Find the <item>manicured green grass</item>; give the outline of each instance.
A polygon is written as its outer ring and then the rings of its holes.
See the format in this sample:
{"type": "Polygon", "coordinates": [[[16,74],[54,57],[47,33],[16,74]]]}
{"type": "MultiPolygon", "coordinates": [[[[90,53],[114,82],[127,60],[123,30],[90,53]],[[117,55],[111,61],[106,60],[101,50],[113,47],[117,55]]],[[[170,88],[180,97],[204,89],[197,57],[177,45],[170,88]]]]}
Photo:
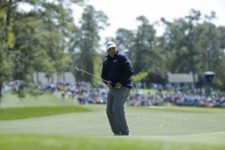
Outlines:
{"type": "Polygon", "coordinates": [[[10,108],[6,108],[0,109],[0,120],[9,120],[22,119],[38,117],[45,116],[61,114],[79,112],[89,112],[90,110],[90,109],[79,106],[51,106],[47,107],[26,107],[10,108]]]}
{"type": "Polygon", "coordinates": [[[31,150],[29,149],[36,150],[75,150],[144,150],[148,149],[157,150],[224,150],[225,144],[210,144],[202,142],[201,143],[180,141],[161,139],[156,139],[140,138],[140,139],[129,137],[81,137],[52,135],[0,135],[0,143],[1,147],[5,150],[31,150]]]}
{"type": "MultiPolygon", "coordinates": [[[[85,106],[74,105],[74,101],[67,99],[63,100],[56,96],[48,95],[44,95],[37,99],[32,97],[22,100],[16,99],[5,99],[0,110],[0,150],[7,150],[81,150],[146,150],[150,149],[157,150],[225,150],[225,109],[205,108],[168,106],[160,107],[126,107],[126,114],[129,127],[132,135],[128,137],[114,137],[110,129],[105,111],[105,105],[83,105],[85,106]]],[[[15,97],[8,94],[8,98],[15,97]]]]}

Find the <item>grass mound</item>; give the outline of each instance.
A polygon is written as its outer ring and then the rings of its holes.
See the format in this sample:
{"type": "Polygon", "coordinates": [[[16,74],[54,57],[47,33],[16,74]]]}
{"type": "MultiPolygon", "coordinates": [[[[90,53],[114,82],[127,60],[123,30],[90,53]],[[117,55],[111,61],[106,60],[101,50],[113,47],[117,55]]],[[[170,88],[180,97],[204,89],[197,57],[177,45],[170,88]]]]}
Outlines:
{"type": "Polygon", "coordinates": [[[42,107],[27,107],[9,108],[4,108],[0,109],[0,120],[10,120],[21,119],[38,117],[54,115],[61,114],[79,112],[90,112],[91,110],[87,108],[79,106],[46,106],[42,107]]]}

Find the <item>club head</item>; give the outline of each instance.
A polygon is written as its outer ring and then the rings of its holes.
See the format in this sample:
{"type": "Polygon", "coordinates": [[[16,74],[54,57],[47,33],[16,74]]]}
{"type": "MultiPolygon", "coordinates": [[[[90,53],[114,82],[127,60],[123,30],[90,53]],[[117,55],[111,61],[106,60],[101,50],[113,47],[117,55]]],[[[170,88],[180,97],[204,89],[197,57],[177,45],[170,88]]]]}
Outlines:
{"type": "Polygon", "coordinates": [[[76,72],[77,71],[79,71],[81,70],[77,67],[75,67],[76,72]]]}

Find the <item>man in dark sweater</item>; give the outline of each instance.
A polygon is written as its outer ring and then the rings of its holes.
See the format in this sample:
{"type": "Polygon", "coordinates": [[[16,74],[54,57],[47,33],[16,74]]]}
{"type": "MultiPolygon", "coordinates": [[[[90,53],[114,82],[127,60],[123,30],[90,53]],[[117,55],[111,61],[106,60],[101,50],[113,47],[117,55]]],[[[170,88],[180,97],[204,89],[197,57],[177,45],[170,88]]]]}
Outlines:
{"type": "Polygon", "coordinates": [[[107,101],[107,106],[106,111],[107,115],[112,131],[115,135],[129,135],[129,130],[125,116],[124,105],[127,98],[129,94],[131,87],[131,77],[133,73],[133,68],[129,59],[124,55],[118,53],[117,47],[115,43],[113,42],[108,42],[106,46],[107,54],[103,63],[102,73],[101,76],[104,81],[104,83],[108,85],[109,89],[109,91],[107,101]]]}

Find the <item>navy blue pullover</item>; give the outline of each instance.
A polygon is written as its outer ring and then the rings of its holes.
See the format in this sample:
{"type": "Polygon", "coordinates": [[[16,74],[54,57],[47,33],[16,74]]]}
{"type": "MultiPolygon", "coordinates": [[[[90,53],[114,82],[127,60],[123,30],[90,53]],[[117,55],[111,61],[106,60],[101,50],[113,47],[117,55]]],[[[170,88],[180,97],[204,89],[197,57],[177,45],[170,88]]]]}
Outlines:
{"type": "Polygon", "coordinates": [[[131,88],[131,77],[133,73],[133,68],[131,63],[129,59],[124,55],[117,53],[112,59],[110,56],[106,56],[104,61],[103,64],[102,72],[101,76],[103,80],[109,81],[113,82],[112,83],[113,88],[117,82],[119,82],[125,87],[131,88]]]}

